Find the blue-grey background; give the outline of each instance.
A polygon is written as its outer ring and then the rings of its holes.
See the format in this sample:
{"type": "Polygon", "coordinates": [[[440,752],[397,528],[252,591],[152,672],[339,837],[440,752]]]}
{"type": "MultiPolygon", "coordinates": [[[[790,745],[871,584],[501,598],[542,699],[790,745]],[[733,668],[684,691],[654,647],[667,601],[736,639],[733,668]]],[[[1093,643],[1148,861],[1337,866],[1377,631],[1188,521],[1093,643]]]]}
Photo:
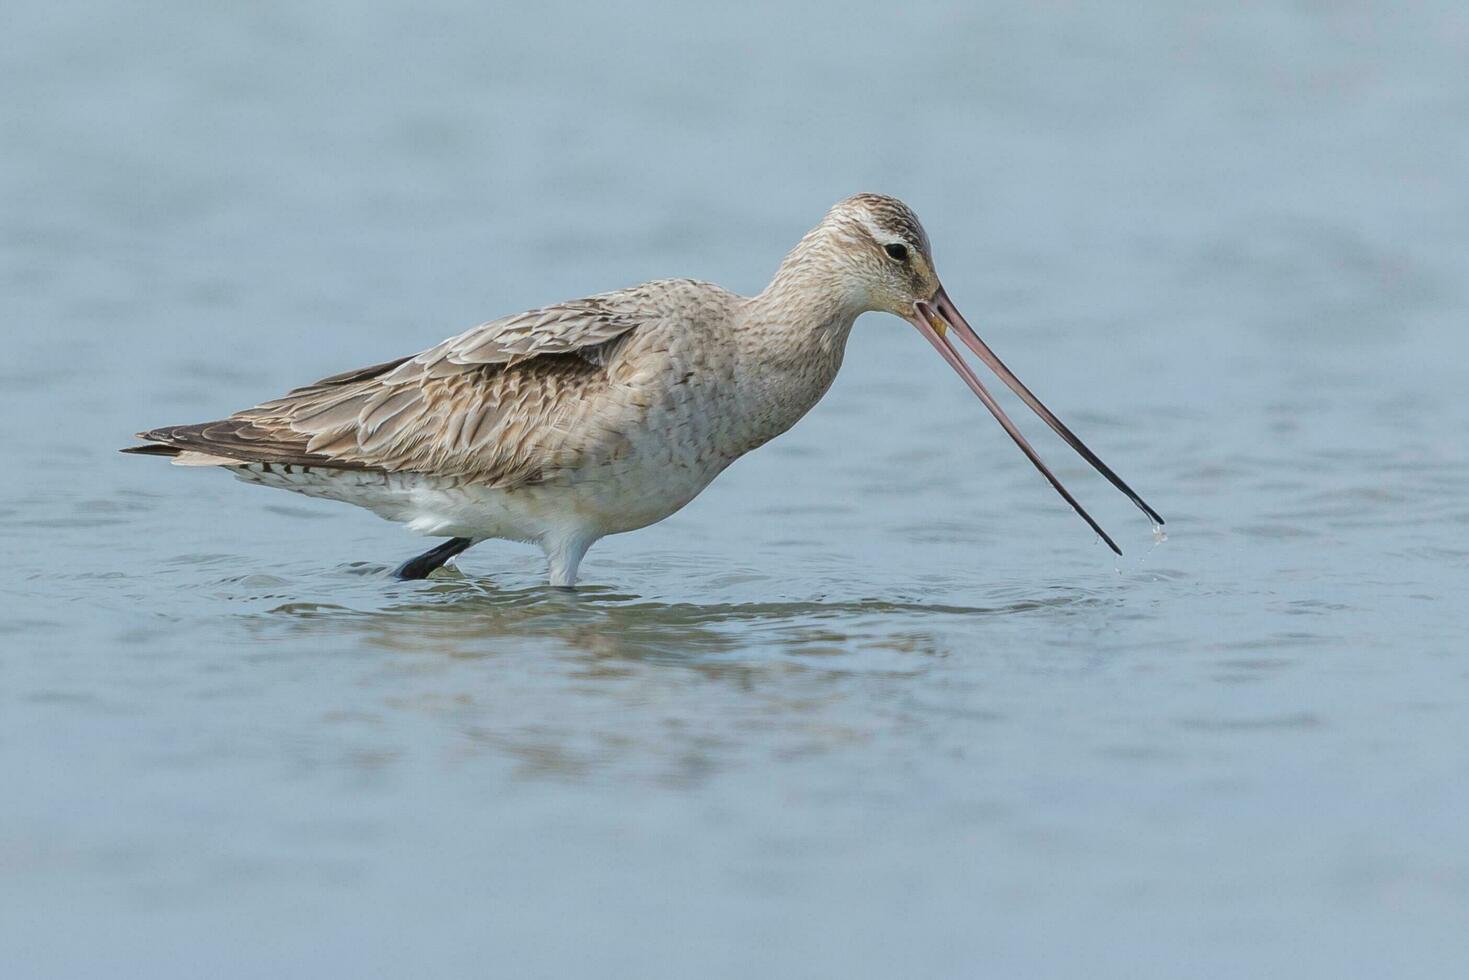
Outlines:
{"type": "Polygon", "coordinates": [[[7,977],[810,977],[1452,976],[1469,967],[1469,656],[1465,649],[1469,457],[1469,16],[1461,3],[660,4],[21,3],[0,10],[0,541],[0,973],[7,977]],[[492,316],[663,275],[690,275],[757,292],[791,243],[835,200],[860,189],[902,195],[925,219],[948,290],[1011,365],[1169,518],[1167,541],[1031,419],[1037,443],[1127,551],[1116,561],[1061,504],[918,336],[891,317],[862,320],[835,390],[795,431],[736,466],[674,519],[592,550],[578,595],[546,591],[534,549],[488,543],[433,583],[393,584],[383,572],[424,544],[367,514],[115,453],[140,427],[213,418],[319,376],[412,352],[492,316]]]}

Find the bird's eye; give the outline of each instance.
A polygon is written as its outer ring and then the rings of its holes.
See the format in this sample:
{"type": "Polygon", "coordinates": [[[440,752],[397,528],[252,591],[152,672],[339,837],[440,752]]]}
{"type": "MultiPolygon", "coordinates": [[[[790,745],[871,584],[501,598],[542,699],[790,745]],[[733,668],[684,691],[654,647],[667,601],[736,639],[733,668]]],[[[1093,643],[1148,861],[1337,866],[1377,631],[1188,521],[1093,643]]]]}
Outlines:
{"type": "Polygon", "coordinates": [[[908,250],[905,245],[896,242],[885,245],[884,248],[888,256],[897,261],[904,262],[908,260],[908,250]]]}

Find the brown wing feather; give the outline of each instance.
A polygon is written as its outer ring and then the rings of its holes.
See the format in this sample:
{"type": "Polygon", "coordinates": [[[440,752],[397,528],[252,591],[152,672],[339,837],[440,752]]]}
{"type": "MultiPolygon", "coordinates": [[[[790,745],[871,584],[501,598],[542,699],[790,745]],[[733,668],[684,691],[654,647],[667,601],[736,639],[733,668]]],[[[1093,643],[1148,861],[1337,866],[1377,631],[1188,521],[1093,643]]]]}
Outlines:
{"type": "Polygon", "coordinates": [[[139,433],[138,437],[158,445],[131,447],[122,451],[163,455],[177,455],[181,452],[192,451],[248,462],[277,463],[350,469],[376,469],[359,462],[340,460],[308,451],[305,439],[283,438],[283,433],[255,425],[247,420],[232,417],[227,419],[195,424],[168,426],[139,433]]]}
{"type": "Polygon", "coordinates": [[[217,422],[157,428],[139,436],[159,445],[128,450],[152,452],[195,451],[247,461],[395,472],[423,472],[468,478],[496,486],[514,486],[542,479],[548,470],[575,467],[595,455],[617,454],[624,443],[617,432],[596,423],[597,396],[610,385],[606,364],[620,339],[649,318],[598,296],[489,322],[413,356],[329,377],[217,422]]]}

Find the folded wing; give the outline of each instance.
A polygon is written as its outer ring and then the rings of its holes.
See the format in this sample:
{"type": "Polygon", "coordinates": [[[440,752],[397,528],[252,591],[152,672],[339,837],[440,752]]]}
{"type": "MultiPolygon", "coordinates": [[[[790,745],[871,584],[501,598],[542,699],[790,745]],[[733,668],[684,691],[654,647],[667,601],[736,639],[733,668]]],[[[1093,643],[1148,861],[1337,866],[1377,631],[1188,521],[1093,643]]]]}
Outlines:
{"type": "Polygon", "coordinates": [[[199,454],[233,460],[393,472],[425,472],[506,487],[537,481],[551,471],[581,465],[591,455],[615,454],[622,439],[607,366],[618,343],[649,318],[612,300],[609,294],[528,312],[483,324],[417,355],[330,377],[219,421],[155,429],[140,435],[152,444],[127,451],[166,454],[199,454]]]}

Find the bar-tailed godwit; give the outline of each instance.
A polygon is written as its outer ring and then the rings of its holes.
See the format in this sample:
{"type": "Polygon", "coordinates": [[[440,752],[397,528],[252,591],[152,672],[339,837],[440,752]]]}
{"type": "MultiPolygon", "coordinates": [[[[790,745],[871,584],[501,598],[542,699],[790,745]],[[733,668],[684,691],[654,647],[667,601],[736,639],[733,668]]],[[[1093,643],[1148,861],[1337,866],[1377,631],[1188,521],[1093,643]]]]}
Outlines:
{"type": "Polygon", "coordinates": [[[748,299],[709,283],[680,279],[662,280],[493,320],[412,356],[333,376],[218,421],[158,428],[139,434],[148,444],[123,451],[168,456],[177,464],[218,467],[250,482],[356,504],[423,535],[450,539],[397,568],[399,578],[422,578],[478,541],[492,538],[537,542],[547,555],[550,584],[571,587],[587,549],[601,537],[648,526],[680,510],[736,459],[786,431],[817,403],[837,375],[852,324],[865,311],[886,311],[910,321],[964,380],[1048,481],[1114,551],[1121,551],[1045,465],[950,342],[951,331],[1060,436],[1159,525],[1163,520],[1029,391],[976,334],[951,302],[935,273],[927,236],[912,210],[892,197],[861,193],[837,204],[786,256],[767,289],[748,299]]]}

